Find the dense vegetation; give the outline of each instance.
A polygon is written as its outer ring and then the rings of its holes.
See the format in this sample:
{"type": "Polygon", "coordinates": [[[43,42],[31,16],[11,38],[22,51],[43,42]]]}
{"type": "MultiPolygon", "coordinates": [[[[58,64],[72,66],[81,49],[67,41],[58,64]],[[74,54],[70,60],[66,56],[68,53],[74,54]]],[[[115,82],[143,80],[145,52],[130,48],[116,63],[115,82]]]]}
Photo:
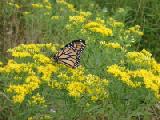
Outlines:
{"type": "Polygon", "coordinates": [[[160,51],[154,47],[154,51],[147,41],[151,40],[152,45],[158,46],[157,42],[159,33],[158,23],[159,19],[159,12],[153,13],[152,8],[147,12],[146,6],[150,3],[155,6],[154,9],[159,9],[158,0],[153,1],[149,0],[141,0],[140,3],[124,1],[120,3],[116,0],[105,2],[98,0],[75,1],[71,0],[67,1],[61,0],[52,1],[52,0],[3,0],[0,5],[1,10],[0,15],[1,20],[0,25],[0,49],[1,53],[0,64],[0,120],[51,120],[140,120],[160,119],[160,66],[151,53],[143,48],[147,48],[155,54],[160,51]],[[52,58],[59,49],[72,40],[81,38],[85,40],[87,45],[81,57],[81,66],[75,69],[70,68],[64,65],[55,63],[52,58]],[[148,19],[142,20],[152,13],[152,22],[148,19]],[[157,27],[153,25],[155,19],[157,23],[157,27]],[[134,6],[139,5],[139,10],[134,6]]]}
{"type": "Polygon", "coordinates": [[[88,3],[93,3],[93,1],[95,5],[99,5],[99,10],[103,11],[107,11],[105,15],[112,15],[116,12],[118,8],[124,8],[125,10],[125,15],[121,16],[121,21],[123,17],[123,20],[127,26],[131,26],[135,24],[139,24],[144,32],[144,35],[140,43],[137,47],[139,50],[143,48],[145,48],[151,52],[152,52],[154,57],[159,61],[160,61],[160,55],[159,57],[160,49],[160,24],[159,26],[160,20],[160,1],[158,0],[116,0],[85,0],[85,3],[84,1],[76,0],[78,2],[76,2],[73,0],[68,0],[71,1],[76,7],[86,9],[88,10],[88,3]]]}

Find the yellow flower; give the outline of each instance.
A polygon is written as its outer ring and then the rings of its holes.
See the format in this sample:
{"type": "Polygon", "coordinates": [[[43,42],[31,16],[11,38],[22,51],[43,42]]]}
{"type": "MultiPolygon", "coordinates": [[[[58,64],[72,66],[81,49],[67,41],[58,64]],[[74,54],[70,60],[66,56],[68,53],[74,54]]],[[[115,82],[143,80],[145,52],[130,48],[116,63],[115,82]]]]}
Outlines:
{"type": "Polygon", "coordinates": [[[27,84],[24,84],[26,88],[28,93],[30,93],[36,89],[39,88],[39,85],[41,82],[37,76],[33,75],[32,76],[28,76],[25,81],[27,84]]]}
{"type": "Polygon", "coordinates": [[[31,14],[29,13],[31,12],[26,12],[28,11],[22,13],[25,15],[31,14]]]}
{"type": "Polygon", "coordinates": [[[28,76],[25,81],[26,83],[35,82],[33,83],[38,83],[39,85],[40,82],[37,76],[33,75],[32,76],[28,76]]]}
{"type": "Polygon", "coordinates": [[[22,77],[18,76],[14,76],[14,80],[18,80],[17,81],[22,79],[22,77]]]}
{"type": "Polygon", "coordinates": [[[42,66],[37,67],[38,71],[38,72],[43,74],[41,78],[43,80],[47,81],[51,79],[52,72],[53,73],[58,69],[56,67],[51,64],[46,64],[48,65],[42,66]]]}
{"type": "Polygon", "coordinates": [[[18,9],[22,7],[18,4],[16,4],[9,2],[8,5],[12,6],[18,9]]]}
{"type": "Polygon", "coordinates": [[[67,88],[70,96],[79,97],[81,97],[79,96],[85,92],[86,87],[83,83],[77,82],[71,82],[70,85],[69,83],[67,88]]]}
{"type": "Polygon", "coordinates": [[[33,76],[28,76],[25,81],[25,83],[20,85],[21,84],[15,85],[10,85],[7,90],[8,93],[13,93],[15,94],[12,98],[15,103],[22,103],[26,95],[29,94],[36,89],[39,88],[40,81],[37,76],[31,75],[33,76]]]}
{"type": "Polygon", "coordinates": [[[137,81],[133,82],[131,79],[131,77],[128,71],[124,69],[126,68],[122,67],[119,67],[119,66],[115,64],[116,65],[112,65],[107,68],[107,72],[112,74],[116,77],[120,77],[120,81],[121,80],[129,86],[134,87],[132,88],[140,87],[141,86],[141,82],[135,82],[137,81]]]}
{"type": "Polygon", "coordinates": [[[32,96],[31,103],[32,104],[41,105],[45,103],[45,101],[44,97],[43,97],[38,93],[34,96],[32,96]]]}
{"type": "Polygon", "coordinates": [[[69,75],[71,72],[72,76],[65,77],[70,81],[84,81],[85,80],[84,71],[84,67],[83,69],[80,65],[79,68],[75,69],[73,69],[69,68],[68,71],[69,75]]]}
{"type": "Polygon", "coordinates": [[[3,64],[0,60],[0,66],[3,65],[3,64]]]}
{"type": "Polygon", "coordinates": [[[60,16],[52,16],[51,19],[54,20],[59,20],[60,18],[60,16]]]}
{"type": "Polygon", "coordinates": [[[39,44],[29,44],[23,45],[25,44],[20,44],[20,45],[12,49],[9,49],[8,52],[16,52],[14,51],[19,52],[17,51],[22,52],[30,52],[31,53],[40,52],[41,48],[42,45],[45,46],[42,44],[43,45],[39,44]]]}
{"type": "Polygon", "coordinates": [[[65,28],[66,26],[66,29],[71,30],[73,29],[72,24],[66,24],[65,28]]]}
{"type": "Polygon", "coordinates": [[[73,5],[68,3],[67,2],[67,6],[69,10],[74,11],[75,11],[75,9],[73,5]]]}
{"type": "Polygon", "coordinates": [[[64,73],[59,73],[59,75],[57,75],[57,77],[65,80],[70,80],[70,77],[68,76],[64,73]]]}
{"type": "Polygon", "coordinates": [[[95,22],[91,22],[87,23],[84,27],[86,29],[90,30],[90,31],[99,33],[105,36],[112,36],[113,34],[111,29],[110,28],[106,28],[104,24],[95,22]]]}
{"type": "Polygon", "coordinates": [[[4,72],[8,73],[13,72],[19,73],[22,72],[27,72],[31,71],[32,65],[33,64],[21,64],[13,63],[16,61],[10,60],[9,60],[7,65],[5,66],[4,67],[4,72]]]}
{"type": "Polygon", "coordinates": [[[115,48],[121,48],[121,45],[118,43],[109,43],[105,45],[108,47],[115,48]]]}
{"type": "Polygon", "coordinates": [[[77,23],[81,23],[85,21],[85,20],[84,16],[69,16],[69,22],[77,23]]]}
{"type": "Polygon", "coordinates": [[[135,25],[135,29],[138,30],[140,29],[140,26],[139,25],[135,25]]]}
{"type": "Polygon", "coordinates": [[[148,68],[151,67],[152,63],[155,63],[155,61],[152,57],[151,58],[152,54],[145,50],[140,51],[142,52],[128,52],[126,56],[127,56],[128,62],[132,63],[134,65],[148,67],[148,68]]]}
{"type": "Polygon", "coordinates": [[[48,6],[50,5],[44,7],[49,10],[52,9],[52,6],[48,6]]]}
{"type": "Polygon", "coordinates": [[[28,90],[27,90],[25,85],[10,85],[8,89],[7,88],[7,92],[12,93],[13,92],[19,95],[23,95],[23,96],[28,93],[28,90]]]}
{"type": "Polygon", "coordinates": [[[86,12],[80,11],[79,15],[80,13],[80,17],[81,16],[87,17],[92,15],[92,13],[90,12],[86,12]]]}
{"type": "Polygon", "coordinates": [[[54,81],[50,81],[48,82],[48,86],[49,86],[54,89],[54,88],[57,89],[64,89],[65,84],[60,82],[56,80],[52,80],[54,81]]]}
{"type": "Polygon", "coordinates": [[[56,0],[57,3],[65,3],[65,0],[56,0]]]}
{"type": "Polygon", "coordinates": [[[138,25],[133,26],[135,27],[131,27],[126,31],[129,33],[134,33],[140,36],[143,36],[144,34],[144,33],[140,31],[140,26],[138,25]]]}
{"type": "Polygon", "coordinates": [[[96,22],[103,24],[105,23],[105,21],[98,17],[96,17],[96,22]]]}
{"type": "Polygon", "coordinates": [[[64,66],[61,66],[62,69],[62,67],[66,69],[68,70],[65,70],[56,72],[58,79],[59,80],[50,80],[48,83],[49,86],[54,89],[66,89],[68,91],[69,95],[75,97],[79,97],[84,94],[90,98],[92,96],[96,96],[97,98],[97,100],[101,100],[109,96],[108,95],[106,88],[108,85],[108,80],[102,79],[101,79],[97,76],[91,74],[87,75],[85,75],[83,66],[76,69],[72,69],[64,66]]]}
{"type": "Polygon", "coordinates": [[[10,85],[8,89],[6,90],[9,92],[15,92],[17,94],[21,94],[25,95],[29,93],[39,87],[40,81],[36,76],[28,76],[26,80],[25,79],[26,83],[25,84],[19,85],[10,85]]]}
{"type": "Polygon", "coordinates": [[[156,97],[159,98],[160,96],[157,94],[159,94],[160,86],[160,76],[156,75],[155,75],[150,71],[144,69],[140,69],[131,71],[132,70],[127,70],[123,67],[119,67],[118,65],[113,65],[109,67],[108,66],[107,72],[111,73],[112,74],[116,77],[120,77],[120,81],[121,80],[129,86],[136,88],[137,87],[144,87],[142,86],[144,83],[145,87],[146,88],[147,88],[153,91],[154,92],[156,97]],[[135,79],[143,79],[140,81],[135,81],[135,79]]]}
{"type": "Polygon", "coordinates": [[[8,5],[13,6],[14,6],[14,4],[10,2],[8,2],[8,5]]]}
{"type": "Polygon", "coordinates": [[[74,6],[72,5],[74,4],[70,4],[63,0],[57,0],[55,1],[59,4],[62,4],[66,6],[70,11],[74,12],[75,10],[74,6]]]}
{"type": "Polygon", "coordinates": [[[24,101],[24,97],[26,97],[22,94],[18,95],[16,95],[12,97],[14,103],[22,103],[24,101]]]}
{"type": "Polygon", "coordinates": [[[160,76],[155,75],[150,71],[145,70],[143,69],[139,69],[141,70],[130,71],[130,75],[134,77],[138,77],[143,78],[144,83],[145,87],[150,89],[155,92],[156,96],[157,95],[159,94],[160,86],[160,76]]]}
{"type": "Polygon", "coordinates": [[[139,36],[143,36],[145,34],[142,32],[137,32],[137,33],[139,36]]]}
{"type": "Polygon", "coordinates": [[[45,12],[44,15],[50,15],[50,12],[45,12]]]}
{"type": "Polygon", "coordinates": [[[28,120],[34,120],[33,117],[28,117],[28,120]]]}
{"type": "Polygon", "coordinates": [[[4,68],[2,67],[0,67],[0,73],[3,73],[4,72],[4,68]]]}
{"type": "Polygon", "coordinates": [[[151,61],[152,69],[152,71],[155,73],[159,73],[160,75],[160,64],[158,64],[154,59],[152,63],[151,61]]]}
{"type": "Polygon", "coordinates": [[[86,82],[85,80],[86,90],[86,92],[88,96],[94,96],[93,98],[91,97],[91,100],[96,101],[96,100],[100,100],[104,99],[108,97],[108,93],[106,89],[106,88],[108,85],[108,80],[104,79],[101,79],[97,76],[90,74],[85,77],[86,82]],[[96,99],[95,97],[96,95],[96,99]]]}
{"type": "Polygon", "coordinates": [[[27,57],[31,56],[31,54],[27,52],[12,52],[12,56],[17,57],[27,57]]]}
{"type": "Polygon", "coordinates": [[[96,22],[91,22],[87,23],[84,27],[85,28],[92,28],[97,27],[98,28],[103,27],[103,25],[96,22]]]}
{"type": "Polygon", "coordinates": [[[47,0],[43,0],[44,3],[48,3],[50,1],[47,0]]]}
{"type": "Polygon", "coordinates": [[[93,101],[97,101],[98,100],[97,96],[91,96],[91,100],[93,101]]]}
{"type": "Polygon", "coordinates": [[[39,62],[42,63],[46,64],[51,63],[52,63],[52,60],[44,55],[42,54],[36,54],[33,56],[33,60],[34,59],[39,62]]]}
{"type": "Polygon", "coordinates": [[[105,41],[101,41],[100,44],[105,46],[109,48],[122,48],[120,44],[118,43],[113,43],[109,42],[111,43],[106,43],[105,41]]]}
{"type": "MultiPolygon", "coordinates": [[[[50,115],[46,114],[41,114],[38,118],[38,120],[53,120],[53,119],[50,115]]],[[[32,116],[28,117],[28,119],[26,120],[37,120],[37,116],[35,115],[36,116],[32,116]]]]}
{"type": "Polygon", "coordinates": [[[43,8],[44,6],[42,4],[38,3],[36,4],[32,4],[32,7],[35,8],[43,8]]]}
{"type": "Polygon", "coordinates": [[[105,36],[112,36],[112,30],[108,28],[102,27],[100,28],[90,28],[91,31],[95,32],[100,33],[105,36]]]}
{"type": "Polygon", "coordinates": [[[22,103],[26,94],[27,94],[27,90],[25,86],[23,85],[10,85],[8,89],[7,88],[7,92],[11,93],[15,93],[17,94],[12,97],[14,103],[22,103]]]}
{"type": "Polygon", "coordinates": [[[15,6],[18,10],[20,7],[20,5],[16,4],[15,5],[15,6]]]}

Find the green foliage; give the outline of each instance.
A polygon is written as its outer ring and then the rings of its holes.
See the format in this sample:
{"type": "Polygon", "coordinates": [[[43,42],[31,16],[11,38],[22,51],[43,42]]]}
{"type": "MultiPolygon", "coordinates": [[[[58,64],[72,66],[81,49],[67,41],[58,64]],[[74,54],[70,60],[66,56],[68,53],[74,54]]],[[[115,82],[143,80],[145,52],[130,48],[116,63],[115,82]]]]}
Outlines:
{"type": "MultiPolygon", "coordinates": [[[[136,46],[141,41],[143,34],[139,25],[130,25],[129,27],[125,24],[126,16],[130,13],[130,9],[126,10],[121,8],[116,11],[112,17],[92,0],[82,1],[70,1],[75,4],[75,6],[69,2],[61,0],[54,1],[42,0],[38,0],[30,1],[26,0],[22,1],[19,0],[15,1],[10,0],[2,3],[5,5],[3,15],[5,21],[10,21],[2,26],[7,28],[3,37],[6,43],[6,47],[15,47],[7,50],[13,58],[8,59],[7,63],[0,62],[0,119],[4,119],[19,120],[23,119],[34,120],[50,120],[54,119],[59,120],[71,120],[75,119],[80,120],[103,120],[107,119],[112,120],[118,120],[154,119],[159,117],[158,113],[159,109],[157,106],[160,98],[159,94],[160,86],[160,66],[152,56],[152,54],[145,50],[138,52],[135,51],[136,46]],[[87,45],[81,57],[81,66],[75,69],[70,68],[60,64],[55,63],[52,58],[55,53],[65,44],[75,39],[84,39],[87,45]],[[17,47],[15,43],[33,43],[31,44],[21,44],[17,47]],[[9,45],[11,39],[13,44],[9,45]],[[88,6],[87,2],[91,2],[88,6]],[[38,43],[46,43],[44,44],[36,44],[38,43]]],[[[116,2],[117,6],[122,3],[116,2]]]]}
{"type": "Polygon", "coordinates": [[[135,24],[139,24],[142,28],[144,32],[144,35],[142,40],[141,41],[140,46],[137,47],[140,49],[145,48],[152,52],[154,56],[155,56],[157,60],[160,60],[159,54],[160,50],[160,45],[158,41],[160,41],[160,36],[159,38],[160,30],[159,24],[160,22],[160,1],[158,0],[139,0],[135,1],[125,0],[118,1],[120,0],[108,0],[106,1],[100,0],[95,1],[100,5],[102,9],[105,8],[107,8],[109,13],[110,13],[114,14],[117,9],[120,8],[124,8],[127,10],[128,8],[128,11],[126,15],[124,20],[125,20],[126,25],[130,26],[135,24]]]}

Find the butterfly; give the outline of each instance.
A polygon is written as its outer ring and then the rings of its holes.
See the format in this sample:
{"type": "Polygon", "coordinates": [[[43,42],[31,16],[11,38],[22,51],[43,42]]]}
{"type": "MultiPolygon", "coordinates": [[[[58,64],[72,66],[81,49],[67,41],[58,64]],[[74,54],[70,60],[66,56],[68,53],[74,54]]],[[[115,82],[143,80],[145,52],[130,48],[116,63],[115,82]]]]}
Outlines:
{"type": "Polygon", "coordinates": [[[80,58],[81,54],[83,51],[86,45],[85,42],[85,40],[80,39],[78,40],[74,40],[71,42],[65,45],[64,48],[62,48],[58,51],[56,55],[54,55],[53,59],[57,62],[61,63],[72,68],[75,68],[79,66],[80,62],[80,58]]]}

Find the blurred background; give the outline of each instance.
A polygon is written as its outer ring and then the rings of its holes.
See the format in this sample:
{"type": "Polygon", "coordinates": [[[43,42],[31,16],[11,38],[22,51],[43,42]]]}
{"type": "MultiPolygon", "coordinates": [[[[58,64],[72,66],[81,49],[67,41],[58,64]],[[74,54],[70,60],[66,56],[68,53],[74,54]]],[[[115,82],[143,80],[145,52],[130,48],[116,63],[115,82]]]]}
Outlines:
{"type": "MultiPolygon", "coordinates": [[[[158,62],[160,59],[160,5],[160,0],[132,0],[134,1],[128,0],[84,0],[86,1],[78,0],[67,0],[67,2],[73,4],[75,9],[79,10],[83,9],[85,11],[91,11],[92,13],[99,14],[104,17],[110,15],[110,16],[114,15],[118,8],[122,8],[126,11],[122,15],[115,18],[125,22],[125,24],[129,27],[137,24],[141,26],[141,28],[144,33],[144,35],[137,48],[138,51],[144,48],[151,52],[158,62]],[[94,11],[89,5],[95,8],[94,11]]],[[[13,48],[19,44],[26,43],[39,43],[56,42],[60,42],[64,39],[70,39],[61,37],[61,33],[65,36],[64,33],[64,29],[60,28],[56,28],[63,30],[58,30],[50,29],[53,25],[50,24],[48,20],[43,18],[43,16],[39,16],[39,21],[35,18],[31,17],[26,18],[22,13],[24,11],[30,10],[29,4],[37,0],[1,0],[0,3],[0,60],[4,61],[7,56],[6,52],[8,48],[13,48]],[[13,9],[13,5],[9,2],[15,2],[16,9],[13,9]],[[56,31],[62,31],[62,33],[59,32],[56,31]],[[20,6],[23,5],[23,7],[20,6]],[[47,31],[47,37],[46,33],[47,31]]],[[[55,5],[56,0],[49,0],[55,5]]],[[[56,15],[53,9],[52,14],[56,15]]],[[[67,13],[63,13],[62,16],[66,14],[67,13]]],[[[28,13],[23,13],[26,14],[28,13]]]]}

